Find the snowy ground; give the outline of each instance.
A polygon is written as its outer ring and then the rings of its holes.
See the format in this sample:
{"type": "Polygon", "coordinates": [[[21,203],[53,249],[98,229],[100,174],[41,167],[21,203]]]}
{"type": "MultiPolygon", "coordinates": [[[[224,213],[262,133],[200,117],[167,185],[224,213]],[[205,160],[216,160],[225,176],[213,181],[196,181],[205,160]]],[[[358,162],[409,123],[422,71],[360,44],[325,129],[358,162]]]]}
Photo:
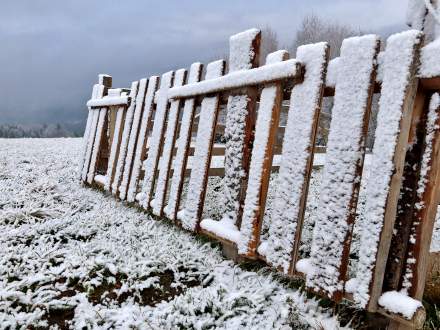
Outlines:
{"type": "Polygon", "coordinates": [[[247,270],[223,259],[218,248],[170,225],[150,219],[145,213],[125,206],[100,192],[79,186],[77,179],[77,162],[81,146],[81,139],[42,139],[0,140],[0,329],[26,328],[35,329],[61,326],[75,329],[92,328],[168,329],[175,328],[205,329],[214,328],[242,329],[337,328],[339,322],[312,299],[306,299],[302,293],[289,287],[287,282],[265,269],[256,272],[247,270]]]}

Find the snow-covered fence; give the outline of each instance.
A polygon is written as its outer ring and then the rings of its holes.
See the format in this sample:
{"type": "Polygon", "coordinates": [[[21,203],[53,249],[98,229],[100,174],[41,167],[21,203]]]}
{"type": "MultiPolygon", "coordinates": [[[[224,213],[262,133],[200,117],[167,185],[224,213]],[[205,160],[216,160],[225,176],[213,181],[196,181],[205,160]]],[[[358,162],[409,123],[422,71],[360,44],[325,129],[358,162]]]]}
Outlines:
{"type": "Polygon", "coordinates": [[[207,65],[205,76],[202,80],[203,65],[195,62],[188,72],[182,69],[134,82],[130,89],[111,89],[111,77],[101,76],[88,103],[89,111],[80,173],[83,182],[100,186],[123,200],[134,202],[155,215],[169,218],[185,229],[206,235],[218,240],[241,257],[261,260],[289,276],[303,276],[310,290],[339,302],[345,297],[371,312],[378,312],[410,327],[418,327],[424,318],[424,310],[420,302],[423,294],[430,241],[439,198],[440,100],[440,43],[423,44],[423,33],[413,30],[394,35],[387,40],[385,51],[379,53],[381,40],[373,34],[344,40],[339,58],[328,61],[329,47],[325,42],[299,47],[294,60],[283,50],[268,54],[265,65],[259,67],[260,30],[251,29],[230,38],[229,72],[225,74],[225,60],[216,61],[207,65]],[[299,250],[310,178],[314,163],[324,165],[319,207],[314,229],[310,257],[300,259],[299,250]],[[367,216],[361,225],[361,245],[356,275],[349,279],[348,270],[352,236],[365,158],[369,162],[370,174],[365,184],[367,192],[367,216]],[[222,219],[202,219],[210,167],[224,169],[224,213],[222,219]],[[334,96],[334,103],[325,159],[314,151],[321,104],[324,96],[334,96]],[[371,154],[366,155],[365,143],[373,93],[381,93],[374,146],[371,154]],[[261,232],[271,173],[276,165],[278,171],[274,206],[267,225],[269,231],[262,237],[261,232]],[[223,149],[214,143],[217,119],[221,105],[226,105],[224,156],[212,150],[223,149]],[[274,154],[282,102],[289,104],[281,154],[274,154]],[[189,175],[186,198],[183,198],[184,178],[189,175]],[[199,106],[198,123],[194,115],[199,106]]]}

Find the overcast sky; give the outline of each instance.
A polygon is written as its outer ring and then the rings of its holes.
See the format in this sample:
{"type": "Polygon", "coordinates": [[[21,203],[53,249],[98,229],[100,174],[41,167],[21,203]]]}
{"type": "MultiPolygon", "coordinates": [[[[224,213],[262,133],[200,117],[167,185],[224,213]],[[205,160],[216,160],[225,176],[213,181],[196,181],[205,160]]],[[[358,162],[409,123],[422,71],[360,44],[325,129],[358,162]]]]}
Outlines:
{"type": "Polygon", "coordinates": [[[111,73],[116,87],[128,87],[131,81],[154,74],[160,74],[168,70],[189,66],[192,62],[212,60],[228,51],[228,36],[252,27],[270,26],[277,32],[282,45],[292,44],[296,30],[304,16],[311,13],[367,31],[381,33],[404,28],[406,0],[287,0],[283,1],[267,0],[235,0],[213,1],[206,0],[168,1],[127,0],[123,1],[97,0],[3,0],[0,18],[0,123],[37,123],[82,120],[86,114],[85,102],[90,97],[92,85],[96,82],[98,73],[111,73]]]}

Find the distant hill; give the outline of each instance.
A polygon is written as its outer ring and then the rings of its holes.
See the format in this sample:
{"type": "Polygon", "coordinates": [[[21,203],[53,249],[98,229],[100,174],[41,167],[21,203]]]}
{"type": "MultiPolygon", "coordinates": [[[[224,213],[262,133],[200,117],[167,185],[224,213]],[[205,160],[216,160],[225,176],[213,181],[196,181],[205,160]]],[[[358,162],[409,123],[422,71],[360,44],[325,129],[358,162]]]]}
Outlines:
{"type": "Polygon", "coordinates": [[[46,124],[0,124],[0,138],[46,138],[69,137],[79,137],[83,135],[84,128],[85,124],[79,121],[77,122],[46,124]]]}

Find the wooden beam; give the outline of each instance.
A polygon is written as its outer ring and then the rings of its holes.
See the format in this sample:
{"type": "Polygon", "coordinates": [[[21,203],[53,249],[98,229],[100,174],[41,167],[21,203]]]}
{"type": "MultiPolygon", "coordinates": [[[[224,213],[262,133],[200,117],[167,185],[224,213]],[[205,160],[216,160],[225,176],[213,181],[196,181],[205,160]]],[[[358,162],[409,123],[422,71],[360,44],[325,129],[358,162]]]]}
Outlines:
{"type": "Polygon", "coordinates": [[[255,67],[249,71],[243,67],[226,75],[209,81],[207,80],[192,84],[180,87],[174,87],[169,90],[167,95],[169,99],[186,98],[191,98],[202,95],[206,95],[216,93],[255,86],[267,84],[287,79],[300,79],[302,72],[301,64],[296,58],[278,63],[274,63],[260,67],[255,67]]]}

